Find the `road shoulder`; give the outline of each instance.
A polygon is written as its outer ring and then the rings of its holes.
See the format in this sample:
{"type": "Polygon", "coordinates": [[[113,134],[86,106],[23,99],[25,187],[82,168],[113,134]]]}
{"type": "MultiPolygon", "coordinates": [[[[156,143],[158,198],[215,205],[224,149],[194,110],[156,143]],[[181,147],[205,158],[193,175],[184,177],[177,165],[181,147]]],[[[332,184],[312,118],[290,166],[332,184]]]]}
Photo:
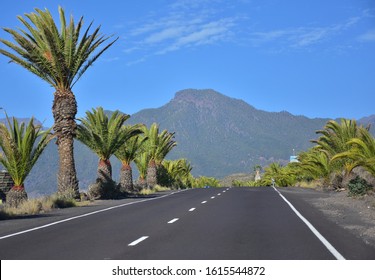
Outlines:
{"type": "Polygon", "coordinates": [[[128,198],[116,200],[98,200],[94,201],[88,205],[79,207],[75,207],[60,209],[54,209],[49,212],[41,214],[22,217],[18,217],[14,219],[0,220],[0,237],[37,227],[63,220],[101,210],[126,204],[134,203],[140,201],[147,200],[175,193],[177,191],[166,191],[160,192],[150,195],[128,198]]]}
{"type": "Polygon", "coordinates": [[[291,203],[299,203],[298,200],[303,201],[321,213],[326,218],[333,223],[348,231],[355,236],[375,248],[375,198],[372,196],[367,196],[360,198],[349,197],[347,191],[335,192],[337,191],[327,191],[319,189],[307,189],[292,187],[278,189],[294,202],[291,203]]]}

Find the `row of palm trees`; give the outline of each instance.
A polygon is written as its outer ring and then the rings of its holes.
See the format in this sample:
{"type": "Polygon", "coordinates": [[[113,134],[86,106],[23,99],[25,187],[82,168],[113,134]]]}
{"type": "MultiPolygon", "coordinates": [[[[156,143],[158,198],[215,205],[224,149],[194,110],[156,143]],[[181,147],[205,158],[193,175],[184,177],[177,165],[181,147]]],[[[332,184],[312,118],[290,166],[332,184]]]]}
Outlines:
{"type": "Polygon", "coordinates": [[[91,111],[86,112],[86,117],[79,119],[80,123],[77,128],[77,139],[91,149],[99,158],[99,162],[97,172],[97,187],[93,195],[100,198],[111,197],[116,184],[112,179],[112,169],[110,159],[114,154],[122,163],[120,175],[120,192],[134,192],[131,163],[134,161],[138,168],[140,175],[138,181],[140,188],[152,188],[158,184],[158,173],[166,156],[176,145],[174,138],[174,134],[165,130],[161,131],[158,124],[154,123],[148,128],[147,126],[138,124],[134,125],[124,125],[125,122],[130,116],[117,111],[109,115],[100,107],[91,111]]]}
{"type": "Polygon", "coordinates": [[[344,183],[351,179],[355,168],[359,168],[370,174],[370,176],[375,177],[375,138],[370,132],[370,127],[365,127],[358,124],[355,120],[342,119],[339,123],[333,120],[327,122],[324,128],[315,132],[320,135],[318,139],[312,141],[315,145],[307,151],[301,152],[298,156],[298,162],[282,166],[278,163],[273,163],[266,168],[264,174],[262,181],[257,184],[266,184],[270,185],[273,178],[278,186],[289,186],[294,185],[298,182],[315,180],[320,181],[323,186],[337,188],[342,187],[344,183]]]}
{"type": "MultiPolygon", "coordinates": [[[[80,118],[76,133],[76,139],[83,143],[95,153],[99,159],[97,171],[96,187],[89,191],[94,198],[113,198],[119,195],[137,191],[134,187],[131,163],[135,162],[139,170],[138,184],[140,189],[145,188],[152,188],[159,183],[172,187],[179,188],[192,186],[191,164],[185,159],[170,161],[165,161],[165,157],[176,145],[174,134],[166,130],[160,131],[158,124],[154,123],[148,128],[144,125],[124,125],[129,116],[118,111],[107,113],[100,107],[87,112],[85,118],[80,118]],[[110,159],[114,154],[121,162],[120,183],[116,184],[112,179],[112,169],[110,159]]],[[[28,125],[18,123],[17,119],[13,118],[13,123],[7,116],[8,126],[0,123],[0,146],[4,153],[0,155],[0,162],[7,170],[13,179],[15,184],[7,197],[7,201],[16,205],[27,197],[24,185],[24,181],[46,146],[54,136],[49,132],[52,130],[41,131],[41,127],[35,124],[32,118],[28,125]]]]}

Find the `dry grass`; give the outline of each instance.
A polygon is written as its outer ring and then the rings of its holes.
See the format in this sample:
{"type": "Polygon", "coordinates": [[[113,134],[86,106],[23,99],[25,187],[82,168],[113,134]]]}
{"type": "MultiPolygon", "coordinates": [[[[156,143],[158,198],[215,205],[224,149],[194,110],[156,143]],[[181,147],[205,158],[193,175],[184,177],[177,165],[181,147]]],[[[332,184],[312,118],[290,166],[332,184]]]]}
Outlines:
{"type": "Polygon", "coordinates": [[[170,188],[161,186],[160,185],[156,185],[154,188],[155,191],[158,192],[167,191],[172,190],[170,188]]]}
{"type": "Polygon", "coordinates": [[[155,193],[156,191],[152,189],[145,188],[139,191],[140,196],[141,195],[149,195],[155,193]]]}
{"type": "Polygon", "coordinates": [[[57,208],[64,208],[80,206],[84,206],[91,202],[84,201],[86,202],[77,202],[73,199],[62,198],[56,195],[51,196],[26,200],[17,207],[7,207],[5,203],[0,210],[0,219],[13,218],[19,216],[31,215],[35,215],[45,213],[57,208]]]}
{"type": "Polygon", "coordinates": [[[301,181],[296,184],[297,187],[306,188],[312,189],[315,188],[320,185],[320,182],[314,181],[309,182],[305,181],[301,181]]]}
{"type": "Polygon", "coordinates": [[[171,190],[170,188],[161,186],[160,185],[156,185],[155,187],[151,189],[147,188],[143,189],[138,193],[141,195],[148,195],[152,194],[156,192],[168,191],[171,190]]]}

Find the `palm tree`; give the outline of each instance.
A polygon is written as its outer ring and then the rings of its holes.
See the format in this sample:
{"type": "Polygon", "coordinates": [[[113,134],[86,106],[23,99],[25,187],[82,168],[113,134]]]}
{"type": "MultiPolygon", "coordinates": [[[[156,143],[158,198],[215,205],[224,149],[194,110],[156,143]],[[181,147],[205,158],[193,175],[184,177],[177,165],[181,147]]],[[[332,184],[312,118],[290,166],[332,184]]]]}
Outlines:
{"type": "Polygon", "coordinates": [[[350,139],[347,143],[350,147],[350,149],[344,152],[335,155],[332,159],[334,161],[347,158],[351,159],[353,162],[349,171],[350,173],[355,167],[362,166],[375,177],[375,139],[368,130],[361,130],[358,137],[350,139]]]}
{"type": "Polygon", "coordinates": [[[264,176],[263,177],[263,181],[267,183],[267,184],[271,184],[273,179],[277,186],[283,187],[292,186],[296,181],[297,173],[294,167],[294,165],[288,164],[289,165],[283,167],[280,163],[272,162],[269,166],[265,168],[264,176]]]}
{"type": "MultiPolygon", "coordinates": [[[[146,140],[148,139],[144,137],[136,136],[131,138],[115,152],[115,155],[122,163],[120,175],[120,187],[121,191],[126,192],[131,192],[134,190],[133,183],[133,178],[132,171],[131,162],[133,162],[137,156],[143,144],[146,140]]],[[[140,125],[135,127],[140,128],[140,125]]]]}
{"type": "Polygon", "coordinates": [[[100,26],[90,34],[91,23],[82,35],[83,17],[75,24],[72,15],[68,25],[64,10],[59,6],[60,30],[58,28],[49,10],[36,9],[33,13],[25,14],[25,18],[21,16],[17,17],[27,30],[5,28],[3,29],[13,37],[15,44],[4,39],[0,39],[3,44],[10,48],[13,53],[0,48],[0,53],[10,58],[12,62],[18,64],[45,81],[55,89],[52,109],[54,120],[53,130],[57,138],[56,143],[58,147],[59,158],[58,185],[58,193],[65,194],[74,193],[74,197],[79,197],[79,190],[73,154],[73,141],[76,131],[75,117],[77,112],[77,105],[75,96],[72,92],[72,88],[85,72],[118,38],[106,45],[101,50],[97,49],[110,38],[99,34],[100,26]]]}
{"type": "MultiPolygon", "coordinates": [[[[347,143],[352,139],[358,137],[362,131],[367,130],[366,128],[357,125],[356,121],[354,120],[341,119],[341,123],[340,124],[335,121],[331,120],[325,125],[324,129],[316,132],[321,135],[318,140],[311,141],[316,144],[318,149],[326,154],[330,160],[336,155],[347,151],[350,149],[350,145],[347,143]]],[[[341,172],[342,168],[345,170],[345,174],[348,175],[353,168],[353,161],[348,158],[340,158],[340,160],[336,160],[335,163],[334,168],[337,172],[341,172]]]]}
{"type": "MultiPolygon", "coordinates": [[[[97,178],[97,182],[101,184],[103,189],[104,187],[113,184],[112,177],[112,169],[110,161],[110,157],[129,139],[137,134],[141,133],[141,130],[132,126],[123,126],[125,122],[130,116],[119,112],[118,110],[112,113],[110,119],[101,107],[100,107],[91,111],[86,111],[86,117],[78,119],[81,123],[77,126],[77,139],[91,149],[95,153],[98,155],[99,159],[97,178]]],[[[106,196],[104,188],[99,195],[104,197],[106,196]]]]}
{"type": "Polygon", "coordinates": [[[7,115],[8,127],[4,124],[0,122],[0,146],[2,150],[0,154],[0,162],[7,170],[14,182],[14,185],[7,195],[7,203],[11,206],[18,206],[18,204],[27,198],[27,194],[23,183],[42,153],[44,149],[52,138],[50,130],[42,131],[40,125],[35,125],[32,117],[26,127],[24,123],[19,124],[16,118],[13,117],[11,122],[7,115]]]}
{"type": "Polygon", "coordinates": [[[138,187],[142,189],[146,188],[147,186],[147,181],[146,181],[148,166],[150,159],[149,155],[147,152],[143,152],[139,154],[138,154],[134,161],[136,165],[139,172],[139,176],[137,182],[138,187]]]}
{"type": "Polygon", "coordinates": [[[164,160],[162,164],[165,169],[166,172],[170,178],[170,184],[175,187],[180,188],[192,187],[191,186],[192,180],[192,176],[191,174],[192,168],[190,163],[185,159],[179,159],[177,160],[164,160]]]}
{"type": "Polygon", "coordinates": [[[325,186],[327,186],[330,182],[330,176],[334,170],[333,164],[332,164],[330,159],[329,159],[327,154],[321,151],[316,147],[312,147],[309,151],[299,154],[298,158],[299,162],[297,164],[298,167],[300,167],[302,173],[306,173],[303,175],[314,179],[322,179],[325,186]]]}
{"type": "Polygon", "coordinates": [[[145,144],[144,149],[148,153],[149,157],[149,161],[147,171],[147,183],[148,187],[154,187],[157,183],[157,169],[161,164],[166,156],[177,144],[174,140],[174,133],[170,133],[166,129],[159,133],[159,126],[157,123],[153,123],[150,128],[144,127],[144,134],[148,139],[145,144]]]}

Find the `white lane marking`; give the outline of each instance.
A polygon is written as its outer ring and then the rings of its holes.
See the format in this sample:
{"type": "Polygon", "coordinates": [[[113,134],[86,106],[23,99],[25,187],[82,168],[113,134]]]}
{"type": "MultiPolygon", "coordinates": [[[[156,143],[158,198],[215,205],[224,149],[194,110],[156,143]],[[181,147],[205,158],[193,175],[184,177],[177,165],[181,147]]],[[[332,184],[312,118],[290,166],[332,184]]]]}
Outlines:
{"type": "Polygon", "coordinates": [[[204,204],[208,202],[207,201],[203,201],[200,203],[204,204]]]}
{"type": "Polygon", "coordinates": [[[191,212],[195,210],[197,208],[192,208],[188,210],[190,211],[188,212],[191,212]]]}
{"type": "Polygon", "coordinates": [[[345,258],[330,244],[328,240],[326,240],[312,224],[289,202],[274,186],[273,188],[289,206],[295,213],[308,227],[323,244],[329,251],[337,260],[345,260],[345,258]]]}
{"type": "MultiPolygon", "coordinates": [[[[118,208],[140,203],[159,199],[167,197],[172,195],[172,192],[171,194],[167,194],[159,197],[151,198],[138,201],[131,202],[111,207],[95,211],[77,216],[76,216],[58,221],[44,225],[26,230],[7,235],[3,236],[0,237],[0,240],[27,233],[49,227],[59,224],[67,222],[73,220],[86,217],[118,208]]],[[[186,191],[187,189],[179,191],[174,193],[176,193],[186,191]]]]}
{"type": "Polygon", "coordinates": [[[220,193],[216,195],[220,196],[222,194],[220,193]]]}
{"type": "Polygon", "coordinates": [[[138,244],[148,238],[150,236],[144,236],[134,241],[127,245],[130,246],[134,246],[138,244]]]}
{"type": "Polygon", "coordinates": [[[171,220],[167,223],[170,224],[171,224],[177,221],[178,219],[179,221],[179,218],[175,218],[171,220]]]}
{"type": "Polygon", "coordinates": [[[214,199],[215,197],[216,196],[212,196],[211,199],[214,199]]]}

